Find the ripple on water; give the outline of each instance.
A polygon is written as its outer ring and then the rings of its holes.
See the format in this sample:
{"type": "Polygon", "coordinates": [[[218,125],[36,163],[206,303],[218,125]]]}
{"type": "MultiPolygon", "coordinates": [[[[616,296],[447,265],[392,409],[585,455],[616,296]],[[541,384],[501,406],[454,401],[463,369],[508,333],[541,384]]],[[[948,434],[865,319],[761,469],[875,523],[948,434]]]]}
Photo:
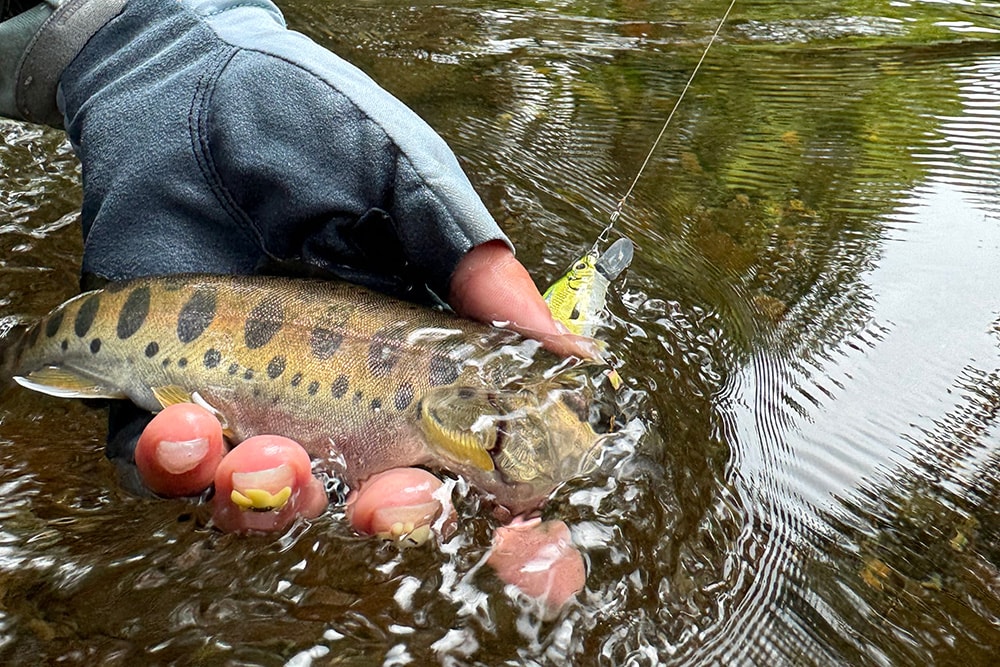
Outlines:
{"type": "Polygon", "coordinates": [[[969,64],[962,64],[955,67],[960,105],[955,114],[941,117],[937,136],[929,142],[927,149],[918,153],[917,158],[926,165],[932,179],[951,186],[970,195],[977,204],[994,215],[998,213],[996,193],[997,186],[1000,182],[1000,93],[1000,56],[987,56],[969,64]]]}

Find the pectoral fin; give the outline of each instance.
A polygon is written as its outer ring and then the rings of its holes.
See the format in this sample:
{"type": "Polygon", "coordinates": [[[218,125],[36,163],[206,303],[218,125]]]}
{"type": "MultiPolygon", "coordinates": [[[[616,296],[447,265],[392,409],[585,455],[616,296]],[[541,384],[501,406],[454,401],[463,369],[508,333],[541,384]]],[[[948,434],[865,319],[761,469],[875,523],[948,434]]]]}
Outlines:
{"type": "Polygon", "coordinates": [[[184,388],[177,385],[164,385],[166,386],[152,387],[151,390],[158,402],[165,408],[175,404],[192,402],[192,394],[184,388]]]}
{"type": "Polygon", "coordinates": [[[14,380],[22,387],[60,398],[70,398],[93,399],[99,398],[114,399],[123,399],[128,398],[121,389],[109,386],[99,381],[62,367],[49,366],[32,372],[24,376],[15,376],[14,380]]]}
{"type": "Polygon", "coordinates": [[[230,427],[224,415],[217,409],[211,405],[197,392],[191,392],[178,385],[166,385],[151,388],[152,393],[163,409],[172,405],[182,403],[194,403],[216,416],[223,428],[223,434],[225,438],[231,441],[235,439],[234,433],[230,427]]]}

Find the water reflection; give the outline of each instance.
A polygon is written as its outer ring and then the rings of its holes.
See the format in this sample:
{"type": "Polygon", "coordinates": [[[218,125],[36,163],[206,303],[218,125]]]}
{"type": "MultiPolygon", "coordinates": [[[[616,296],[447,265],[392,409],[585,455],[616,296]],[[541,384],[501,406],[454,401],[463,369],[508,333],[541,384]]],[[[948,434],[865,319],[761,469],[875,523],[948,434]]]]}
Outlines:
{"type": "MultiPolygon", "coordinates": [[[[607,339],[624,364],[626,425],[611,465],[561,491],[546,513],[566,519],[588,559],[588,588],[566,616],[545,624],[509,597],[483,564],[492,523],[469,501],[457,536],[439,549],[399,551],[351,535],[337,510],[276,538],[235,538],[210,531],[204,508],[125,495],[100,453],[102,415],[7,388],[0,411],[0,492],[4,505],[0,550],[2,658],[13,663],[130,661],[279,664],[566,664],[902,664],[954,662],[989,664],[1000,637],[997,411],[1000,370],[998,184],[1000,60],[990,8],[972,3],[905,3],[852,7],[758,2],[739,6],[628,206],[620,226],[639,246],[631,274],[612,301],[607,339]]],[[[592,241],[634,174],[725,7],[713,2],[357,3],[299,0],[285,7],[291,23],[365,68],[443,132],[541,284],[551,281],[592,241]]],[[[1,125],[0,296],[5,317],[38,315],[73,291],[80,249],[73,213],[80,203],[77,169],[60,135],[10,123],[1,125]]]]}

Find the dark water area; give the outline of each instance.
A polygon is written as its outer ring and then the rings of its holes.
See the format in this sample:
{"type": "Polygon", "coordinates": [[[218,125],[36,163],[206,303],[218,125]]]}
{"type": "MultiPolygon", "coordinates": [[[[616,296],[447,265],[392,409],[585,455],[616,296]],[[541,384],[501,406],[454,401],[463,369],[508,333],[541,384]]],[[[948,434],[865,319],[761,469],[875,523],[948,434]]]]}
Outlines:
{"type": "MultiPolygon", "coordinates": [[[[1000,8],[993,2],[738,3],[615,227],[638,245],[634,267],[611,297],[606,340],[622,364],[630,417],[607,467],[558,491],[544,515],[565,518],[588,563],[587,588],[574,605],[547,622],[511,597],[484,565],[494,521],[464,502],[459,533],[440,546],[402,551],[352,534],[339,507],[280,536],[235,537],[211,529],[206,506],[130,496],[103,455],[104,417],[99,411],[4,386],[0,408],[0,660],[5,664],[258,664],[262,665],[555,664],[990,665],[1000,653],[1000,8]]],[[[662,1],[457,3],[290,0],[281,4],[290,24],[359,66],[415,109],[446,138],[541,287],[555,279],[592,242],[625,192],[725,10],[725,3],[662,1]]],[[[0,120],[0,324],[37,316],[76,291],[79,260],[79,167],[61,133],[0,120]]]]}

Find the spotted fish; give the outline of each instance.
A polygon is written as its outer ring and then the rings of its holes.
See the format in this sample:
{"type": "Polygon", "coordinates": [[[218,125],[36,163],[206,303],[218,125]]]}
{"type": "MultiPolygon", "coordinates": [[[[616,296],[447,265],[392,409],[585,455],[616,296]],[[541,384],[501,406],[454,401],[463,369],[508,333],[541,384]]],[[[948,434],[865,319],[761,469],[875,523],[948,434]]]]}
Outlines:
{"type": "Polygon", "coordinates": [[[284,435],[299,440],[311,455],[351,484],[391,467],[421,465],[460,473],[499,504],[516,513],[537,506],[563,481],[593,469],[603,441],[588,421],[589,396],[580,371],[551,373],[559,361],[515,334],[397,300],[350,284],[265,277],[186,276],[141,279],[113,284],[70,299],[27,329],[7,351],[5,363],[23,387],[62,397],[127,399],[152,412],[175,402],[195,400],[216,412],[234,443],[259,434],[284,435]]]}

